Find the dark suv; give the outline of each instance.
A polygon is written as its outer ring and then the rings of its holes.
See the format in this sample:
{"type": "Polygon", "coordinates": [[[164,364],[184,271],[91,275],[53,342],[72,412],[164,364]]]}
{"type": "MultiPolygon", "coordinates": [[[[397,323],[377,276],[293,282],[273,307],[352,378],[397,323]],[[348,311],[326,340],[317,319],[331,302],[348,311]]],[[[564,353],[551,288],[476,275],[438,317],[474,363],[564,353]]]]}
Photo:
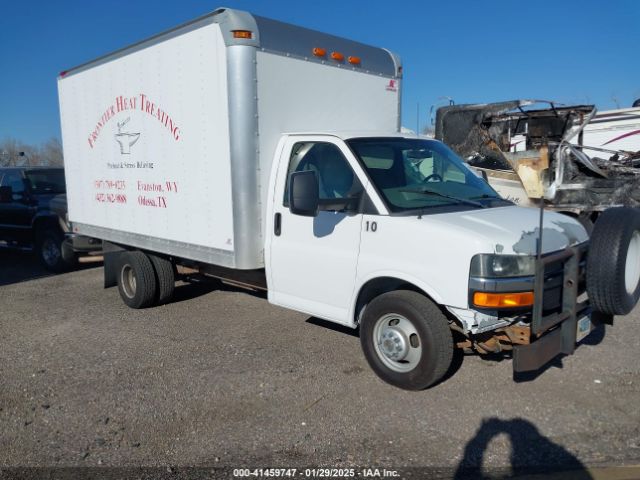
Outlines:
{"type": "Polygon", "coordinates": [[[102,245],[99,240],[76,235],[72,232],[67,213],[66,187],[63,168],[31,167],[0,168],[0,245],[25,249],[33,248],[44,266],[50,270],[57,272],[68,270],[76,264],[79,255],[100,250],[102,245]]]}

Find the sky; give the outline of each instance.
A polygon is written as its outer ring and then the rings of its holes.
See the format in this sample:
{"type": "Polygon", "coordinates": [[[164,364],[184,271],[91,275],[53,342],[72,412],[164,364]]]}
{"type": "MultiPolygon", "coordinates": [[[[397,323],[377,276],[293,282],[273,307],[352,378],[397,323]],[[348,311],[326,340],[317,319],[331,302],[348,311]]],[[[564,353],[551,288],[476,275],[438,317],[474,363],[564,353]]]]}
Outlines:
{"type": "Polygon", "coordinates": [[[457,103],[481,103],[522,98],[546,99],[568,104],[595,103],[599,110],[630,107],[634,100],[640,98],[640,1],[628,0],[442,1],[406,1],[356,0],[290,1],[226,0],[222,3],[200,0],[56,0],[0,0],[0,139],[13,138],[23,142],[37,144],[53,137],[60,138],[60,130],[56,80],[59,72],[173,27],[222,6],[238,9],[392,50],[401,56],[404,68],[402,125],[414,130],[430,125],[429,109],[445,104],[450,97],[457,103]]]}

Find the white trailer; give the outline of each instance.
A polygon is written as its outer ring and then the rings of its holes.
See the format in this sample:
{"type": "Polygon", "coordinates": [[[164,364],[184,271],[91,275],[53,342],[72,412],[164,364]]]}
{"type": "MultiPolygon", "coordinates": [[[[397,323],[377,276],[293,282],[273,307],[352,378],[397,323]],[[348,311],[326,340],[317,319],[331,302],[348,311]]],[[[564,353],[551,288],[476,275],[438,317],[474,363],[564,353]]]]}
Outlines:
{"type": "MultiPolygon", "coordinates": [[[[105,287],[118,285],[123,302],[136,309],[167,302],[173,293],[176,265],[267,290],[270,302],[360,330],[361,344],[370,366],[387,382],[406,389],[422,389],[440,380],[451,363],[454,346],[472,346],[483,352],[513,349],[515,371],[535,370],[560,353],[572,353],[578,341],[592,330],[591,304],[576,300],[583,291],[588,236],[579,222],[552,212],[541,219],[537,210],[520,208],[502,199],[443,143],[399,134],[402,67],[399,58],[389,51],[230,9],[220,9],[194,21],[59,75],[59,93],[70,218],[76,231],[105,241],[105,287]],[[453,331],[464,338],[454,343],[453,331]]],[[[627,313],[640,295],[640,271],[615,272],[595,280],[593,305],[606,314],[627,313]],[[625,299],[622,305],[606,303],[614,296],[625,299]]],[[[634,241],[619,237],[620,255],[635,255],[634,241]]]]}
{"type": "Polygon", "coordinates": [[[581,144],[585,146],[582,151],[591,157],[609,158],[615,151],[640,152],[640,107],[629,108],[597,112],[590,122],[585,126],[581,140],[581,144]],[[586,147],[596,147],[591,149],[586,147]]]}

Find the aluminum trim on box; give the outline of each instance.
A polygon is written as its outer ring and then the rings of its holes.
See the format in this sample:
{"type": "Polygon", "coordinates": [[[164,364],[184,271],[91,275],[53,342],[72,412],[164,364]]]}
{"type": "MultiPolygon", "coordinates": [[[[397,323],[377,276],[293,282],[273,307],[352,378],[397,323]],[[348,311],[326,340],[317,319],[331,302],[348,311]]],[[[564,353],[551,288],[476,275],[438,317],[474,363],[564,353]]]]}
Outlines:
{"type": "Polygon", "coordinates": [[[256,63],[256,49],[249,46],[234,45],[227,47],[227,68],[229,108],[229,122],[234,242],[234,249],[236,253],[236,267],[243,269],[259,268],[264,266],[263,246],[261,226],[262,222],[259,179],[260,175],[258,152],[257,80],[256,63]]]}

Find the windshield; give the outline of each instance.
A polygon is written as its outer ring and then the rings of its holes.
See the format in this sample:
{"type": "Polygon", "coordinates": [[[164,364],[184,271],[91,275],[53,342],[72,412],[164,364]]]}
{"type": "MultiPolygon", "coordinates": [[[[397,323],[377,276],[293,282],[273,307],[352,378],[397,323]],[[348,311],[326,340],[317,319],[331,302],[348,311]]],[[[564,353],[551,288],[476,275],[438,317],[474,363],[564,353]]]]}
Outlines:
{"type": "Polygon", "coordinates": [[[60,169],[61,170],[39,170],[27,171],[25,174],[31,190],[35,194],[60,194],[65,193],[66,189],[65,182],[64,170],[60,169]]]}
{"type": "Polygon", "coordinates": [[[382,195],[391,212],[457,205],[466,208],[483,208],[510,204],[498,195],[485,181],[480,178],[451,150],[439,141],[420,139],[392,138],[358,138],[347,142],[367,171],[371,180],[382,195]]]}

